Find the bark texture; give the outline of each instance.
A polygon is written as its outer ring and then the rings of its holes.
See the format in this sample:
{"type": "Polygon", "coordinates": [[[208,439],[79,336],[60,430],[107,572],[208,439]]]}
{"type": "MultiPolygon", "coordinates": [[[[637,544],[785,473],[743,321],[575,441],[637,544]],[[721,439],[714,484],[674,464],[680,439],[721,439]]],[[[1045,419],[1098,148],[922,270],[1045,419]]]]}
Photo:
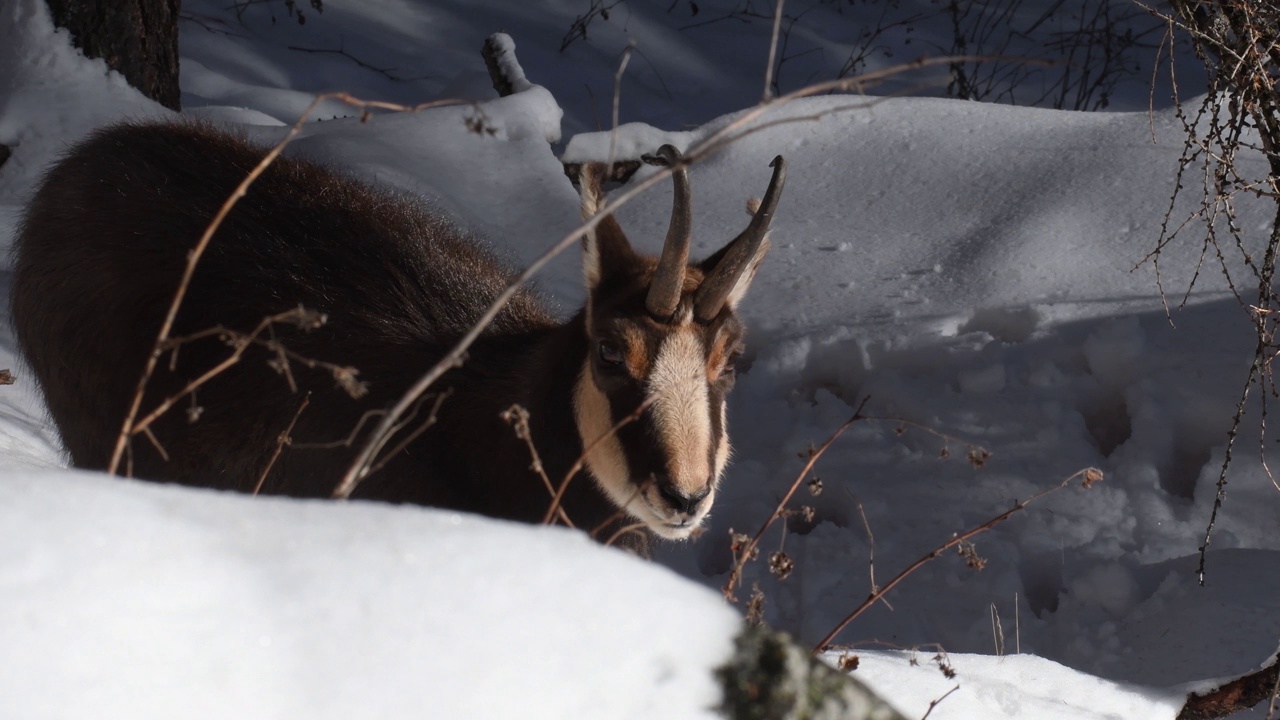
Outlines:
{"type": "Polygon", "coordinates": [[[104,59],[110,68],[120,72],[130,84],[148,97],[173,110],[180,110],[178,39],[177,20],[181,0],[47,0],[56,25],[69,30],[75,44],[87,57],[104,59]]]}

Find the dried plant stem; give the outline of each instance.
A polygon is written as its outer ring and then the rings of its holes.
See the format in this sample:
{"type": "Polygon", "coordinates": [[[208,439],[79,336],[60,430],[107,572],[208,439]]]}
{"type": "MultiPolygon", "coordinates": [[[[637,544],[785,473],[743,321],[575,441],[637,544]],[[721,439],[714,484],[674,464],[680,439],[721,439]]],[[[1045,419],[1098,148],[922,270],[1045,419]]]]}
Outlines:
{"type": "Polygon", "coordinates": [[[1255,358],[1248,374],[1232,419],[1232,423],[1228,432],[1223,461],[1219,469],[1214,501],[1199,551],[1199,557],[1196,572],[1199,585],[1204,586],[1205,582],[1207,552],[1217,520],[1218,514],[1225,500],[1228,470],[1232,461],[1235,442],[1238,437],[1246,411],[1248,399],[1253,385],[1259,374],[1266,371],[1261,367],[1260,356],[1263,349],[1259,348],[1255,354],[1255,358]]]}
{"type": "Polygon", "coordinates": [[[783,10],[785,0],[777,0],[775,6],[768,57],[764,80],[764,85],[761,99],[761,103],[768,103],[773,96],[772,89],[774,66],[779,40],[783,10]]]}
{"type": "MultiPolygon", "coordinates": [[[[512,406],[501,414],[502,419],[512,425],[517,438],[524,441],[531,456],[531,469],[539,476],[553,501],[553,508],[562,522],[571,529],[575,527],[565,512],[554,503],[557,493],[550,480],[532,438],[532,433],[529,423],[529,413],[525,408],[517,404],[512,406]]],[[[544,525],[548,521],[544,517],[544,525]]]]}
{"type": "Polygon", "coordinates": [[[182,276],[162,322],[138,383],[128,412],[124,420],[107,469],[108,474],[116,474],[130,438],[139,431],[135,423],[148,384],[163,353],[162,348],[168,339],[198,264],[214,235],[239,200],[244,197],[250,187],[266,170],[300,131],[306,119],[324,101],[334,99],[365,109],[383,109],[412,112],[432,107],[457,104],[461,101],[449,100],[438,101],[410,107],[392,103],[361,100],[343,92],[318,94],[280,140],[245,177],[223,204],[188,255],[182,276]]]}
{"type": "Polygon", "coordinates": [[[610,177],[613,173],[613,167],[616,156],[616,150],[620,121],[621,85],[622,79],[636,46],[634,38],[628,44],[624,51],[614,78],[610,142],[606,166],[610,177]]]}
{"type": "Polygon", "coordinates": [[[613,436],[623,427],[638,420],[642,415],[657,399],[660,395],[651,395],[631,413],[616,423],[605,432],[587,445],[574,463],[565,474],[553,495],[551,504],[543,517],[542,524],[550,524],[553,516],[558,512],[569,485],[584,467],[587,457],[600,443],[613,436]]]}
{"type": "Polygon", "coordinates": [[[1087,468],[1076,472],[1057,485],[1041,491],[978,526],[956,535],[927,553],[900,572],[881,588],[873,590],[868,597],[819,641],[814,648],[814,653],[823,652],[831,648],[832,640],[850,623],[907,577],[929,562],[940,556],[943,552],[967,542],[972,538],[993,528],[1041,498],[1065,487],[1077,478],[1081,479],[1084,487],[1089,487],[1102,479],[1102,472],[1094,468],[1087,468]]]}
{"type": "MultiPolygon", "coordinates": [[[[872,591],[876,591],[879,589],[875,577],[874,565],[875,561],[874,556],[875,542],[871,527],[861,501],[855,498],[855,504],[858,511],[868,538],[868,558],[869,580],[872,591]]],[[[892,609],[888,601],[882,598],[882,602],[892,609]]]]}
{"type": "Polygon", "coordinates": [[[935,708],[953,693],[959,690],[960,686],[956,685],[945,693],[944,695],[931,701],[925,714],[921,718],[921,720],[926,720],[935,708]]]}
{"type": "Polygon", "coordinates": [[[811,450],[807,461],[772,513],[755,535],[739,549],[728,580],[721,590],[728,600],[735,600],[734,591],[741,585],[742,573],[746,563],[755,555],[761,539],[777,519],[783,515],[789,502],[817,462],[830,446],[853,424],[864,419],[861,412],[870,398],[864,398],[859,404],[853,415],[839,426],[818,448],[811,450]]]}
{"type": "Polygon", "coordinates": [[[370,419],[384,415],[386,411],[379,409],[365,411],[349,434],[343,439],[326,442],[296,443],[291,446],[295,449],[322,450],[343,447],[352,447],[361,430],[370,419]]]}
{"type": "MultiPolygon", "coordinates": [[[[443,403],[452,393],[452,388],[449,388],[437,395],[435,402],[427,417],[420,425],[407,435],[388,452],[384,456],[381,461],[372,468],[372,472],[376,472],[403,450],[413,441],[438,421],[438,413],[443,403]]],[[[414,412],[399,425],[392,433],[397,433],[401,429],[411,423],[417,412],[416,406],[414,412]]],[[[428,396],[424,395],[420,400],[419,406],[428,396]]]]}
{"type": "MultiPolygon", "coordinates": [[[[306,358],[291,352],[274,340],[262,340],[259,336],[278,323],[298,321],[304,311],[296,309],[264,318],[250,333],[244,334],[220,326],[179,338],[168,339],[162,344],[161,355],[166,349],[176,352],[179,346],[193,341],[210,337],[225,337],[232,345],[233,349],[230,355],[199,376],[191,380],[178,392],[164,399],[155,409],[133,423],[131,433],[136,434],[150,431],[151,425],[184,398],[192,395],[201,387],[240,361],[249,347],[256,345],[272,350],[281,360],[294,360],[313,368],[326,368],[338,378],[354,378],[355,372],[350,368],[306,358]]],[[[281,364],[282,371],[287,372],[287,364],[281,364]]]]}
{"type": "Polygon", "coordinates": [[[641,521],[623,526],[613,533],[603,544],[606,546],[611,546],[619,539],[627,534],[635,532],[642,532],[646,526],[641,521]]]}
{"type": "Polygon", "coordinates": [[[256,482],[251,494],[256,496],[260,493],[271,470],[281,454],[285,445],[292,443],[291,435],[299,418],[308,405],[311,393],[307,392],[290,422],[283,432],[278,436],[276,446],[270,458],[256,482]]]}
{"type": "Polygon", "coordinates": [[[168,453],[150,428],[143,428],[140,432],[149,440],[163,460],[167,462],[169,459],[168,453]]]}
{"type": "Polygon", "coordinates": [[[651,480],[634,488],[632,492],[627,498],[625,502],[616,509],[613,513],[598,524],[588,532],[588,536],[598,540],[601,532],[608,528],[621,519],[626,515],[626,507],[637,497],[649,487],[651,480]]]}

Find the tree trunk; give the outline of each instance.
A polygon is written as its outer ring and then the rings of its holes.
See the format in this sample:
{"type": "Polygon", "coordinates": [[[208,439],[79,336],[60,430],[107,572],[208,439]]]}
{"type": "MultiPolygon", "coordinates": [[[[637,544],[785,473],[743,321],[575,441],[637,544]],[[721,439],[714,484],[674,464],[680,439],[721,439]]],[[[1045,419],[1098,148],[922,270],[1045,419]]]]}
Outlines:
{"type": "Polygon", "coordinates": [[[121,73],[129,83],[148,97],[173,110],[180,110],[178,42],[177,19],[181,0],[47,0],[56,25],[69,30],[76,45],[88,58],[103,58],[109,67],[121,73]]]}

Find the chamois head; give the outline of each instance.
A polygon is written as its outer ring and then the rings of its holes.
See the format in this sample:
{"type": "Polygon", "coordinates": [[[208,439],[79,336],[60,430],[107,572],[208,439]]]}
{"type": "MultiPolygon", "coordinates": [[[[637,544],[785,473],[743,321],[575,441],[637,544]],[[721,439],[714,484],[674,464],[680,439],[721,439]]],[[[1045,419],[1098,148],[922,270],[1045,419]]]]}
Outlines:
{"type": "MultiPolygon", "coordinates": [[[[743,327],[735,312],[769,247],[768,229],[785,180],[785,162],[780,155],[772,161],[773,174],[763,201],[749,203],[750,226],[720,250],[700,263],[688,263],[692,222],[688,170],[677,149],[665,144],[650,161],[671,166],[675,187],[672,217],[660,260],[635,253],[615,218],[609,214],[584,236],[584,271],[588,297],[584,316],[588,351],[574,390],[574,409],[588,468],[598,486],[617,505],[663,538],[684,539],[699,527],[709,511],[730,452],[726,426],[725,399],[735,382],[735,364],[743,349],[743,327]],[[638,419],[611,433],[612,428],[642,407],[638,419]]],[[[595,216],[603,204],[601,165],[584,164],[580,185],[584,220],[595,216]]]]}

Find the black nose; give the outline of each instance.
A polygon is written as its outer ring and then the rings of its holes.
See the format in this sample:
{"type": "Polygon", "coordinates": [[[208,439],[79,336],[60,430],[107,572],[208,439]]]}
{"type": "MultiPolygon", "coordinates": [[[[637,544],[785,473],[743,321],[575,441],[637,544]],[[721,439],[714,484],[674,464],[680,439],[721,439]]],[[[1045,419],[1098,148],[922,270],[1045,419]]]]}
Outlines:
{"type": "Polygon", "coordinates": [[[687,495],[670,485],[664,483],[659,485],[659,492],[666,502],[682,513],[693,514],[702,501],[707,498],[710,493],[709,485],[696,493],[687,495]]]}

